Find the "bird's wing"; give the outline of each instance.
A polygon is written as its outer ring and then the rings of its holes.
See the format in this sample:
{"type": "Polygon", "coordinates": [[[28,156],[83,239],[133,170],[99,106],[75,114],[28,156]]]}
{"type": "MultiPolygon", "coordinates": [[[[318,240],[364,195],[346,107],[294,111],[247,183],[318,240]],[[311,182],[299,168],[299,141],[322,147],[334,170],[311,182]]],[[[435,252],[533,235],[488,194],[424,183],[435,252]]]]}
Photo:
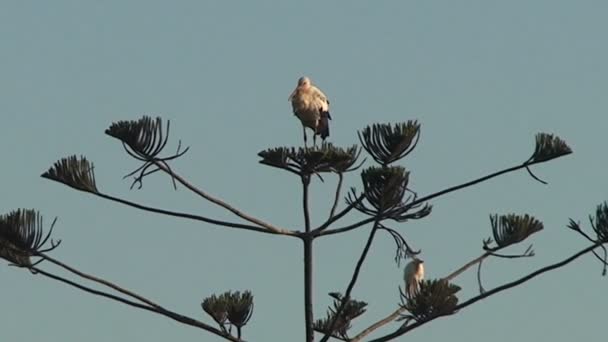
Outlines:
{"type": "Polygon", "coordinates": [[[425,273],[424,266],[421,262],[418,266],[418,268],[416,276],[416,280],[417,282],[421,282],[424,278],[425,273]]]}
{"type": "Polygon", "coordinates": [[[412,261],[409,263],[408,263],[404,269],[404,281],[407,283],[411,282],[412,276],[414,275],[415,271],[415,266],[412,261]]]}
{"type": "Polygon", "coordinates": [[[329,110],[329,101],[326,95],[318,88],[312,85],[311,89],[311,93],[314,99],[320,103],[324,112],[329,110]]]}

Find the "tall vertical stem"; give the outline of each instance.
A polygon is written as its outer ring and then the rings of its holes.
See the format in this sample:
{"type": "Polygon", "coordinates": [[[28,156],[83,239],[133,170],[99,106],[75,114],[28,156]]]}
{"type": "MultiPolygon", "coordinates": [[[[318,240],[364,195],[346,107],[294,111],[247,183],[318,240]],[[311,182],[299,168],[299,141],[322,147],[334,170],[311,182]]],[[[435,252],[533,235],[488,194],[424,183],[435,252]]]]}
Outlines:
{"type": "Polygon", "coordinates": [[[309,192],[310,176],[304,175],[301,178],[303,186],[303,202],[302,200],[305,225],[305,229],[306,233],[309,233],[311,229],[310,220],[309,208],[308,201],[309,194],[307,193],[309,192]]]}
{"type": "Polygon", "coordinates": [[[303,237],[304,257],[304,299],[306,334],[306,342],[314,342],[314,332],[313,325],[314,321],[313,308],[313,263],[312,246],[314,238],[309,234],[311,229],[308,201],[308,193],[310,181],[310,175],[302,175],[303,193],[303,209],[305,224],[305,230],[307,235],[303,237]]]}
{"type": "Polygon", "coordinates": [[[314,321],[313,310],[313,292],[312,288],[313,284],[313,264],[312,247],[313,239],[308,237],[303,240],[304,242],[304,273],[305,291],[304,295],[305,303],[305,313],[306,335],[306,342],[314,342],[314,334],[313,325],[314,321]]]}

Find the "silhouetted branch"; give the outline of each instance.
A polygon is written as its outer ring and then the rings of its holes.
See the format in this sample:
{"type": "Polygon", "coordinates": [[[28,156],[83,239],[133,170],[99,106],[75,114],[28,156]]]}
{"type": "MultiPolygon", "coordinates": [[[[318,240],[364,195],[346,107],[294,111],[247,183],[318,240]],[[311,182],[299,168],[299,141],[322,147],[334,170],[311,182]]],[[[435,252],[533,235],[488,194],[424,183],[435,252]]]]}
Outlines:
{"type": "Polygon", "coordinates": [[[289,235],[287,231],[260,220],[242,212],[225,202],[208,194],[200,189],[191,184],[172,170],[160,163],[155,162],[157,167],[172,177],[181,184],[199,196],[231,212],[237,216],[245,220],[264,228],[272,233],[278,234],[289,235]]]}
{"type": "Polygon", "coordinates": [[[48,261],[69,271],[70,272],[88,280],[95,282],[108,287],[121,293],[136,299],[152,307],[160,308],[160,306],[146,298],[126,289],[123,288],[115,284],[95,276],[85,273],[74,268],[66,264],[47,255],[41,253],[39,256],[48,261]]]}
{"type": "Polygon", "coordinates": [[[366,258],[372,244],[375,235],[379,227],[380,221],[377,217],[376,220],[368,238],[365,246],[359,259],[357,263],[353,274],[341,303],[340,307],[336,310],[335,317],[333,321],[329,327],[324,337],[319,341],[326,342],[330,338],[330,334],[333,333],[337,323],[337,319],[341,314],[345,307],[347,303],[350,299],[351,293],[356,283],[363,264],[366,258]]]}
{"type": "MultiPolygon", "coordinates": [[[[359,203],[364,199],[364,195],[362,194],[351,201],[352,202],[346,206],[342,211],[335,215],[320,226],[311,232],[316,236],[325,235],[323,231],[329,227],[329,226],[343,217],[347,214],[359,203]]],[[[354,188],[352,191],[354,192],[354,188]]]]}
{"type": "MultiPolygon", "coordinates": [[[[86,171],[89,178],[94,180],[93,168],[93,164],[88,162],[84,157],[78,161],[75,156],[65,158],[58,162],[50,169],[41,176],[67,185],[75,189],[96,195],[96,196],[126,205],[138,209],[170,216],[186,218],[213,224],[215,225],[254,231],[265,233],[292,236],[298,236],[298,233],[289,230],[276,228],[271,230],[263,226],[255,226],[212,219],[203,216],[173,211],[150,207],[109,195],[99,191],[95,186],[93,192],[90,187],[82,185],[81,183],[74,183],[73,179],[82,179],[75,176],[86,171]]],[[[176,179],[183,181],[178,175],[176,179]]]]}
{"type": "MultiPolygon", "coordinates": [[[[604,256],[602,258],[596,251],[592,251],[595,257],[601,262],[603,266],[602,270],[602,274],[604,277],[607,273],[608,265],[607,259],[608,261],[608,252],[605,246],[601,245],[600,247],[602,248],[604,256]]],[[[590,237],[587,233],[583,231],[578,223],[571,219],[570,218],[570,222],[567,227],[572,230],[578,233],[582,236],[587,240],[593,243],[597,242],[590,237]]]]}
{"type": "Polygon", "coordinates": [[[378,321],[362,331],[357,335],[348,341],[351,342],[357,342],[361,340],[368,335],[377,329],[385,325],[394,321],[400,317],[401,313],[405,311],[405,309],[399,308],[392,313],[386,317],[378,321]]]}
{"type": "MultiPolygon", "coordinates": [[[[490,174],[462,184],[450,187],[414,200],[407,205],[411,207],[424,203],[434,198],[442,196],[455,191],[463,189],[502,175],[519,170],[535,163],[539,163],[543,161],[532,161],[524,164],[518,165],[501,170],[490,174]]],[[[356,223],[344,227],[326,230],[317,235],[330,235],[342,233],[358,228],[373,221],[373,218],[367,218],[356,223]]]]}
{"type": "MultiPolygon", "coordinates": [[[[180,152],[178,146],[178,152],[174,155],[162,159],[159,155],[167,143],[169,132],[169,122],[167,122],[167,130],[163,138],[162,120],[159,117],[154,120],[146,116],[136,121],[121,121],[113,123],[105,132],[107,134],[121,141],[127,152],[136,159],[144,162],[144,164],[129,175],[140,172],[140,176],[136,178],[133,184],[140,183],[143,177],[157,171],[156,169],[147,173],[146,170],[153,165],[158,169],[170,175],[174,184],[176,180],[190,190],[209,201],[228,210],[239,217],[245,220],[275,232],[280,232],[281,230],[267,223],[246,214],[219,199],[212,196],[197,188],[178,175],[172,170],[167,161],[177,158],[184,154],[188,149],[180,152]]],[[[179,145],[181,148],[181,141],[179,145]]]]}
{"type": "Polygon", "coordinates": [[[394,259],[398,266],[400,266],[400,260],[409,257],[414,256],[420,253],[422,251],[414,251],[409,245],[406,239],[396,230],[388,227],[383,224],[380,224],[379,229],[383,230],[389,233],[389,234],[393,239],[397,247],[394,259]]]}
{"type": "MultiPolygon", "coordinates": [[[[582,230],[579,224],[570,218],[568,228],[577,232],[591,242],[608,242],[608,202],[605,202],[597,206],[595,216],[589,215],[589,221],[592,228],[596,234],[597,239],[594,239],[582,230]]],[[[605,246],[601,245],[603,252],[603,257],[601,257],[593,250],[594,256],[603,264],[602,274],[604,277],[607,273],[608,263],[608,252],[605,246]]]]}
{"type": "Polygon", "coordinates": [[[39,274],[66,284],[88,293],[96,295],[119,302],[137,308],[159,314],[172,319],[178,322],[205,330],[218,336],[234,342],[241,342],[241,340],[204,323],[183,315],[167,310],[161,307],[155,307],[134,302],[109,293],[93,289],[70,280],[47,272],[35,267],[30,268],[34,274],[39,274]]]}
{"type": "Polygon", "coordinates": [[[213,224],[215,225],[233,228],[248,230],[270,234],[284,235],[297,237],[299,233],[286,230],[281,230],[273,231],[263,228],[250,225],[228,222],[212,219],[198,215],[166,210],[142,205],[106,194],[98,193],[96,195],[103,198],[120,203],[124,204],[128,206],[147,211],[170,216],[186,218],[213,224]]]}
{"type": "Polygon", "coordinates": [[[332,219],[335,213],[340,197],[341,189],[343,181],[343,175],[342,173],[338,173],[338,182],[336,188],[334,202],[330,211],[329,218],[328,216],[328,221],[332,219]]]}

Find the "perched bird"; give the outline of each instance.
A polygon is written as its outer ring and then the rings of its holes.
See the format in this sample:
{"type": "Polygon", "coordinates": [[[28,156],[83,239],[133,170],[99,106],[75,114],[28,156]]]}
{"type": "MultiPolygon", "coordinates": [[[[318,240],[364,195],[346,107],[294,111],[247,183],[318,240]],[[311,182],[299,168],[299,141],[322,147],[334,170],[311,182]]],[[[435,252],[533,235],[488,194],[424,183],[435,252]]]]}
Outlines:
{"type": "Polygon", "coordinates": [[[412,298],[418,290],[419,283],[424,279],[424,264],[422,260],[416,258],[407,264],[404,270],[405,291],[409,298],[412,298]]]}
{"type": "Polygon", "coordinates": [[[323,92],[311,83],[309,77],[301,77],[298,81],[297,86],[288,98],[292,105],[294,115],[301,121],[303,127],[304,143],[306,147],[307,142],[306,127],[313,129],[313,145],[316,145],[316,136],[319,134],[324,141],[329,135],[329,121],[331,118],[329,111],[329,101],[323,92]]]}

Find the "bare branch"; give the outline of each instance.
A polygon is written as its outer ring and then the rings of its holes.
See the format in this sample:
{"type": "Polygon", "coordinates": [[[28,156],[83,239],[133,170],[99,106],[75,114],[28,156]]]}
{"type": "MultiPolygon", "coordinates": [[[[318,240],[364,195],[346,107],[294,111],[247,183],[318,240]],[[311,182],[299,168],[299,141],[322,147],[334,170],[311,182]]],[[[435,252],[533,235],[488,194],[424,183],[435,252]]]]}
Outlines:
{"type": "Polygon", "coordinates": [[[344,296],[342,299],[342,303],[335,313],[333,322],[324,337],[319,341],[326,342],[330,337],[331,332],[334,330],[338,319],[346,304],[350,299],[351,293],[356,283],[363,264],[366,258],[369,251],[375,235],[379,227],[380,223],[380,218],[376,217],[375,221],[363,251],[358,261],[351,279],[344,296]]]}
{"type": "Polygon", "coordinates": [[[336,189],[335,195],[334,202],[329,215],[328,220],[328,221],[332,219],[334,216],[340,198],[341,188],[343,181],[343,175],[342,173],[338,173],[338,183],[336,189]]]}
{"type": "Polygon", "coordinates": [[[279,228],[244,213],[225,202],[208,194],[200,189],[191,184],[179,175],[162,163],[154,161],[155,165],[164,172],[171,176],[171,177],[190,190],[201,197],[231,212],[241,218],[264,228],[271,232],[279,234],[285,233],[285,230],[279,228]]]}
{"type": "Polygon", "coordinates": [[[358,198],[345,208],[339,213],[333,216],[320,226],[312,231],[315,236],[326,235],[323,231],[329,227],[329,226],[343,217],[347,214],[358,204],[364,199],[364,195],[362,193],[358,198]]]}
{"type": "Polygon", "coordinates": [[[245,224],[235,223],[217,220],[198,215],[173,211],[157,208],[146,206],[106,194],[97,192],[99,193],[91,193],[97,196],[135,208],[142,210],[156,213],[176,217],[180,217],[213,224],[215,225],[227,227],[247,230],[270,234],[290,236],[296,237],[300,234],[297,232],[283,229],[279,230],[270,230],[263,228],[245,224]]]}
{"type": "Polygon", "coordinates": [[[34,274],[39,274],[55,280],[59,281],[86,292],[113,300],[133,307],[152,312],[165,316],[181,323],[202,329],[233,342],[241,342],[242,340],[197,320],[191,318],[165,309],[160,307],[154,307],[138,303],[101,291],[90,288],[67,279],[47,272],[41,269],[34,267],[31,268],[34,274]]]}
{"type": "MultiPolygon", "coordinates": [[[[505,174],[525,168],[539,162],[533,162],[529,163],[526,163],[507,168],[493,173],[462,184],[451,187],[428,195],[417,199],[408,204],[408,207],[414,207],[437,197],[459,190],[466,188],[499,176],[505,174]]],[[[353,224],[343,227],[324,231],[319,233],[318,235],[330,235],[342,233],[358,228],[373,221],[373,218],[368,218],[353,224]]],[[[329,222],[329,224],[325,224],[316,230],[321,231],[328,227],[333,222],[329,222]]]]}
{"type": "Polygon", "coordinates": [[[450,281],[457,277],[458,276],[471,267],[477,264],[482,261],[490,255],[490,254],[491,253],[487,252],[483,254],[467,263],[455,271],[451,273],[447,276],[443,278],[443,280],[450,281]]]}
{"type": "Polygon", "coordinates": [[[48,261],[67,270],[72,273],[84,278],[103,285],[115,290],[121,293],[136,299],[152,307],[159,308],[161,306],[137,294],[123,288],[115,284],[100,278],[87,274],[76,269],[45,254],[40,253],[39,256],[48,261]]]}
{"type": "Polygon", "coordinates": [[[337,234],[342,233],[358,228],[374,221],[376,219],[373,217],[369,217],[367,218],[347,226],[339,228],[326,230],[324,231],[320,231],[317,236],[323,236],[337,234]]]}
{"type": "Polygon", "coordinates": [[[393,321],[398,318],[405,309],[399,308],[386,317],[380,320],[367,328],[351,339],[350,342],[357,342],[359,341],[377,329],[393,321]]]}

